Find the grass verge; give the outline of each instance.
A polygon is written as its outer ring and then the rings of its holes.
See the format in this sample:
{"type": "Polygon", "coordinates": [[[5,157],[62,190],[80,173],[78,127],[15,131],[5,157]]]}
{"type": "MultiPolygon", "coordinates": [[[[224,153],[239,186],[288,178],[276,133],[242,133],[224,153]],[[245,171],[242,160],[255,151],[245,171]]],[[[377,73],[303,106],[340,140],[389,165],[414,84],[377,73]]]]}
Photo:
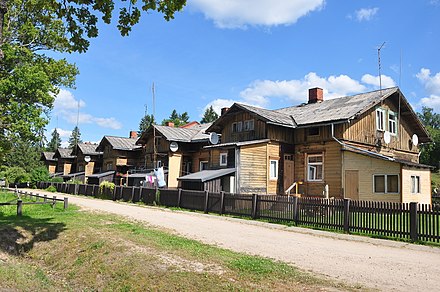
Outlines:
{"type": "MultiPolygon", "coordinates": [[[[77,290],[124,291],[163,290],[203,291],[244,290],[314,291],[319,290],[356,290],[357,288],[321,279],[283,263],[260,257],[237,253],[184,238],[116,216],[83,211],[71,204],[67,210],[63,210],[61,203],[52,209],[50,205],[23,205],[23,217],[16,217],[16,206],[0,206],[0,278],[1,288],[7,290],[23,290],[42,291],[77,290]]],[[[0,193],[0,202],[13,200],[13,194],[0,193]]]]}

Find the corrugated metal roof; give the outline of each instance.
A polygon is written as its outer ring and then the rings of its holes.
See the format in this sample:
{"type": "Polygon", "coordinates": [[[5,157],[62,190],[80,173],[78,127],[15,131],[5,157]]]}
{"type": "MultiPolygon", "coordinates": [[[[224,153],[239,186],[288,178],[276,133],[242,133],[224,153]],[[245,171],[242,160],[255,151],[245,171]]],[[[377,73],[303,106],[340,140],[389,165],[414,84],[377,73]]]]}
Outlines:
{"type": "Polygon", "coordinates": [[[298,126],[311,124],[315,124],[350,119],[366,111],[376,104],[398,91],[397,87],[390,88],[349,96],[327,100],[317,103],[307,104],[275,110],[275,112],[293,117],[298,126]]]}
{"type": "Polygon", "coordinates": [[[237,170],[234,168],[224,168],[226,169],[209,170],[205,170],[194,173],[180,177],[179,176],[178,180],[187,181],[196,181],[203,182],[215,179],[235,172],[237,170]]]}
{"type": "MultiPolygon", "coordinates": [[[[116,137],[115,137],[116,136],[104,136],[103,139],[107,140],[114,150],[135,150],[140,148],[141,146],[136,145],[137,138],[116,137]]],[[[102,140],[100,144],[101,146],[102,142],[102,140]]]]}

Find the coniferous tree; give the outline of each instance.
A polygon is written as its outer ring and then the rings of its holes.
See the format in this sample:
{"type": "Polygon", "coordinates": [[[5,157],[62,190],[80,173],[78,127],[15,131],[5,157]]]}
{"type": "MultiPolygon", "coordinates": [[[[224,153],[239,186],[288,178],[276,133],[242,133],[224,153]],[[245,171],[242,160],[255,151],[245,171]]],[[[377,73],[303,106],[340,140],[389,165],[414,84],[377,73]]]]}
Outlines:
{"type": "Polygon", "coordinates": [[[69,148],[74,148],[77,144],[82,143],[80,130],[76,125],[74,129],[72,132],[70,137],[68,141],[69,143],[69,148]]]}
{"type": "Polygon", "coordinates": [[[421,163],[433,166],[439,169],[440,167],[440,114],[434,112],[433,108],[423,107],[422,109],[422,113],[418,113],[418,116],[426,128],[433,142],[421,146],[420,162],[421,163]]]}
{"type": "Polygon", "coordinates": [[[169,118],[162,121],[162,125],[164,125],[168,122],[172,122],[174,123],[174,127],[178,127],[187,124],[189,121],[189,116],[187,112],[181,113],[183,114],[178,114],[176,110],[174,109],[171,114],[169,118]]]}
{"type": "Polygon", "coordinates": [[[200,122],[203,124],[205,123],[209,123],[214,122],[217,118],[218,120],[218,115],[214,110],[212,106],[212,104],[210,107],[206,109],[203,117],[200,122]]]}
{"type": "Polygon", "coordinates": [[[59,134],[56,128],[55,128],[51,135],[51,139],[48,144],[46,148],[47,151],[55,152],[61,145],[61,139],[59,134]]]}
{"type": "Polygon", "coordinates": [[[145,131],[153,124],[155,124],[155,120],[153,115],[146,114],[141,120],[139,126],[139,134],[140,134],[145,131]]]}

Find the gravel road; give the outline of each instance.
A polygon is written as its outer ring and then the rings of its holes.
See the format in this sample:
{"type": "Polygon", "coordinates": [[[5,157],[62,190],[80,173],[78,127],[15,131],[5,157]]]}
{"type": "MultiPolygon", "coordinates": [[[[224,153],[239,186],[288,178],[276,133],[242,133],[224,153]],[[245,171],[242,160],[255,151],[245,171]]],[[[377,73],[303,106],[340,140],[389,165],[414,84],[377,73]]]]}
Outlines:
{"type": "MultiPolygon", "coordinates": [[[[263,256],[289,263],[299,268],[310,272],[354,285],[360,284],[365,287],[385,291],[440,291],[440,248],[416,245],[399,242],[333,233],[240,219],[150,207],[138,206],[126,203],[121,203],[67,195],[71,203],[90,209],[113,213],[142,221],[154,226],[171,230],[177,234],[206,243],[215,245],[235,251],[263,256]]],[[[59,194],[61,198],[66,194],[59,194]]]]}

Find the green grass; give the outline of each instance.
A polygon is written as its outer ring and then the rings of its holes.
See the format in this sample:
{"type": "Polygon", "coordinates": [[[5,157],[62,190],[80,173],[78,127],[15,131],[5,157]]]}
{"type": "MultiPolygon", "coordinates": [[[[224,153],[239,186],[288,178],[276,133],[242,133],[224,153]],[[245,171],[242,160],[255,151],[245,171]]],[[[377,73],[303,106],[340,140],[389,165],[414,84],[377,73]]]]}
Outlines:
{"type": "MultiPolygon", "coordinates": [[[[83,290],[117,291],[174,290],[191,291],[222,291],[226,290],[241,291],[257,290],[261,291],[284,290],[295,291],[331,289],[354,290],[358,288],[321,279],[283,263],[260,257],[237,253],[184,238],[116,216],[83,211],[72,205],[65,211],[61,203],[52,209],[50,205],[23,205],[23,217],[16,217],[16,206],[0,206],[0,278],[1,288],[7,290],[36,291],[83,290]]],[[[14,199],[11,194],[0,193],[0,202],[14,199]]]]}

